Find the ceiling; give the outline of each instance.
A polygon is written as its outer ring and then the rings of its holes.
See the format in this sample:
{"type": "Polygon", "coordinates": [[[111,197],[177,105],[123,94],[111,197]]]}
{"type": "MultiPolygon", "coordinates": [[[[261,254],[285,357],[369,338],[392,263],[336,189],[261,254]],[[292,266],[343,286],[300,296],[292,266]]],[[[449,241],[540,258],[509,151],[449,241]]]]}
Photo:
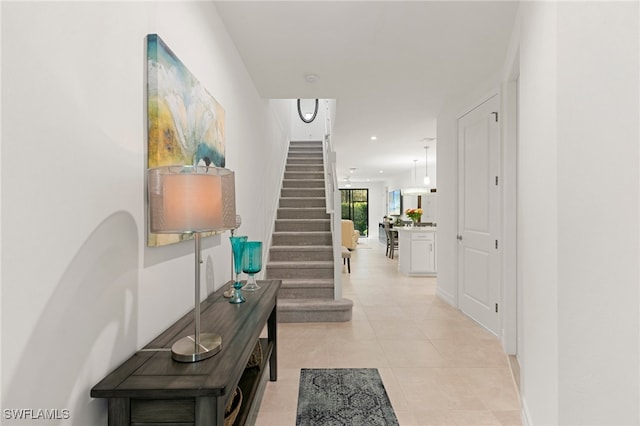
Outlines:
{"type": "MultiPolygon", "coordinates": [[[[436,146],[436,118],[445,101],[472,90],[500,70],[505,56],[518,4],[513,1],[486,2],[482,1],[387,1],[221,1],[215,5],[260,94],[266,98],[309,98],[336,99],[336,111],[332,139],[337,156],[338,178],[344,179],[352,168],[356,169],[351,175],[351,181],[383,180],[414,169],[414,159],[422,171],[425,163],[425,145],[436,146]],[[306,75],[317,75],[316,82],[309,82],[306,75]]],[[[429,151],[429,165],[435,164],[435,148],[429,151]]]]}

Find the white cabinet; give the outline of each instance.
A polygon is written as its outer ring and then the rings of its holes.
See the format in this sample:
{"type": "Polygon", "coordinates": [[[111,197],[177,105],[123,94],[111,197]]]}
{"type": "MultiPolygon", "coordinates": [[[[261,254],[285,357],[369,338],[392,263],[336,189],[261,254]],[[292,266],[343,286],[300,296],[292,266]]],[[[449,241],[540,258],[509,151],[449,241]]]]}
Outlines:
{"type": "Polygon", "coordinates": [[[435,228],[429,227],[420,227],[416,228],[398,228],[399,242],[398,256],[399,260],[398,267],[400,272],[409,275],[436,275],[436,233],[435,228]]]}

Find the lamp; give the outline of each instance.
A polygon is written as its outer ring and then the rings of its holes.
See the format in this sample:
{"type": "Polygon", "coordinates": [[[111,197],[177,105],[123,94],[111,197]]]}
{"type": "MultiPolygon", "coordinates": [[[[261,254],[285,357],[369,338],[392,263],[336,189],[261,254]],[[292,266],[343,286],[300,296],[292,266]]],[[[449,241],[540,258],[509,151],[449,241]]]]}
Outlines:
{"type": "Polygon", "coordinates": [[[200,277],[201,249],[200,244],[201,232],[226,230],[235,227],[235,187],[234,172],[224,168],[197,166],[165,166],[148,169],[149,221],[150,231],[154,233],[182,233],[193,234],[195,245],[195,307],[194,311],[195,329],[194,335],[184,337],[174,343],[171,350],[173,359],[182,362],[196,362],[210,357],[219,352],[222,346],[221,336],[208,333],[200,333],[200,277]]]}
{"type": "Polygon", "coordinates": [[[428,146],[425,146],[425,170],[424,185],[428,186],[431,182],[430,183],[430,178],[428,174],[428,146]]]}
{"type": "Polygon", "coordinates": [[[414,162],[414,187],[411,187],[402,189],[402,195],[423,195],[428,193],[429,192],[428,188],[424,187],[418,187],[416,181],[417,170],[416,166],[418,160],[413,160],[414,162]]]}

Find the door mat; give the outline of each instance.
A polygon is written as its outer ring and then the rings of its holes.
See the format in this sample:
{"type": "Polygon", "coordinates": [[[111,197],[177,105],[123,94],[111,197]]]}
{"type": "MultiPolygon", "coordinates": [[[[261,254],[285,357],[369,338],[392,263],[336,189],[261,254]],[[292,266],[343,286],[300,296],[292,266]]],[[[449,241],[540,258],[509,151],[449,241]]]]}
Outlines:
{"type": "Polygon", "coordinates": [[[399,424],[377,369],[373,368],[355,369],[301,369],[296,426],[335,426],[344,425],[395,426],[399,424]]]}

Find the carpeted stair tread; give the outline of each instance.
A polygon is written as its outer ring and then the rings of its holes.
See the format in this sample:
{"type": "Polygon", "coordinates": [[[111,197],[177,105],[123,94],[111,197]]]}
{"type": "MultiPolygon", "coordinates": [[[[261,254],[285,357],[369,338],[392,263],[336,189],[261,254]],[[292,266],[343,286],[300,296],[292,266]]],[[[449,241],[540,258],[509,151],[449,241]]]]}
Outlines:
{"type": "Polygon", "coordinates": [[[302,278],[300,279],[282,279],[282,283],[281,287],[288,288],[293,288],[316,287],[324,287],[333,288],[334,282],[332,278],[322,279],[316,279],[302,278]]]}
{"type": "Polygon", "coordinates": [[[336,300],[314,299],[307,299],[303,300],[293,299],[278,299],[278,308],[284,310],[288,310],[302,306],[303,306],[310,310],[332,310],[336,307],[352,307],[353,303],[350,299],[341,299],[336,300]]]}
{"type": "Polygon", "coordinates": [[[274,235],[278,234],[279,235],[297,235],[304,234],[308,235],[331,234],[331,231],[276,231],[278,232],[274,232],[274,235]]]}
{"type": "Polygon", "coordinates": [[[279,245],[277,246],[273,246],[269,249],[272,251],[287,251],[291,250],[302,251],[332,251],[334,247],[327,245],[308,245],[304,246],[296,245],[279,245]]]}
{"type": "Polygon", "coordinates": [[[278,268],[301,268],[314,269],[325,268],[329,267],[333,268],[333,261],[269,261],[267,264],[267,268],[271,267],[278,268]]]}

